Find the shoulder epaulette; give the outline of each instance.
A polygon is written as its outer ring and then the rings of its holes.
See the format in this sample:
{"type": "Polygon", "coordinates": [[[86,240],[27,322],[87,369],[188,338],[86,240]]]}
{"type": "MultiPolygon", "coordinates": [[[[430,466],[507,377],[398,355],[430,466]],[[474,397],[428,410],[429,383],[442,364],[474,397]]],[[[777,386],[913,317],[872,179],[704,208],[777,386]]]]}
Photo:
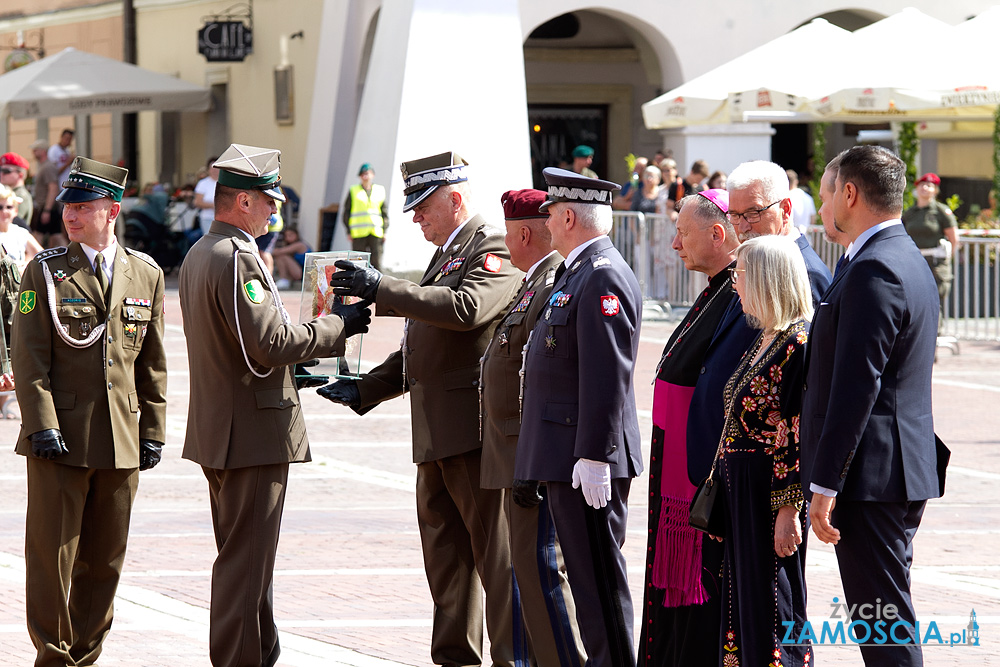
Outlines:
{"type": "Polygon", "coordinates": [[[505,234],[505,230],[500,229],[487,223],[482,225],[478,229],[477,227],[476,233],[480,233],[487,237],[501,234],[505,234]]]}
{"type": "Polygon", "coordinates": [[[129,254],[144,260],[145,261],[155,268],[159,269],[160,268],[156,261],[152,257],[147,254],[137,250],[129,248],[123,246],[127,254],[129,254]]]}
{"type": "Polygon", "coordinates": [[[33,259],[39,261],[43,261],[66,254],[68,251],[68,247],[63,246],[48,249],[36,254],[33,259]]]}

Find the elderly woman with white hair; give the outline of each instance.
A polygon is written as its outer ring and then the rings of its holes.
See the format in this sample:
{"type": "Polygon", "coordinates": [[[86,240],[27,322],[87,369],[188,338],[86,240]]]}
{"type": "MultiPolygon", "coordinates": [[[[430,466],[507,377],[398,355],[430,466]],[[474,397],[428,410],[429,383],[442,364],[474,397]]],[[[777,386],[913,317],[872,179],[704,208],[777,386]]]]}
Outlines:
{"type": "Polygon", "coordinates": [[[780,665],[784,667],[807,665],[812,661],[811,646],[782,644],[789,623],[796,638],[806,621],[806,599],[804,578],[806,515],[799,471],[799,418],[808,324],[813,312],[809,280],[801,252],[790,238],[770,235],[750,239],[737,248],[733,279],[750,326],[760,331],[727,384],[723,394],[726,417],[716,463],[726,514],[724,542],[721,665],[780,665]]]}

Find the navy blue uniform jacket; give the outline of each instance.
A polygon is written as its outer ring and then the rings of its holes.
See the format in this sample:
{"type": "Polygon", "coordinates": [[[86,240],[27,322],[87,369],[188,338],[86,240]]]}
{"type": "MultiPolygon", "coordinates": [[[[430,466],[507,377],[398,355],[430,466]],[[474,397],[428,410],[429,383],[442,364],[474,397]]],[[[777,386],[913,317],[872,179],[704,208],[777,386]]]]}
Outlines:
{"type": "Polygon", "coordinates": [[[571,482],[574,463],[581,458],[611,463],[612,478],[635,477],[642,469],[640,441],[633,384],[634,366],[638,349],[642,299],[635,275],[608,238],[602,237],[588,246],[554,285],[549,304],[542,312],[532,332],[526,363],[525,392],[521,430],[516,457],[515,478],[545,481],[571,482]]]}
{"type": "Polygon", "coordinates": [[[806,379],[801,425],[801,456],[804,491],[811,482],[836,491],[847,500],[893,502],[925,500],[939,496],[931,398],[931,384],[939,306],[936,285],[927,264],[901,225],[883,229],[872,236],[834,281],[814,316],[808,346],[806,379]]]}

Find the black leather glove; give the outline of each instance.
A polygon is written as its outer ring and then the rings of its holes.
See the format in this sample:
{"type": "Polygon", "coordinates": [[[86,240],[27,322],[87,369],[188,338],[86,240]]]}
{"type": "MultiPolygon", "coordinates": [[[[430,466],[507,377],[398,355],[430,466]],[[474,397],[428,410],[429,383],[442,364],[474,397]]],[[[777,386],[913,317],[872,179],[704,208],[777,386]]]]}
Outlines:
{"type": "Polygon", "coordinates": [[[342,270],[331,275],[329,282],[335,294],[343,296],[357,296],[370,301],[374,301],[383,273],[372,267],[362,268],[348,260],[337,260],[334,266],[342,270]]]}
{"type": "Polygon", "coordinates": [[[32,454],[36,457],[51,460],[68,453],[68,449],[61,433],[58,429],[46,429],[29,435],[29,440],[32,446],[32,454]]]}
{"type": "Polygon", "coordinates": [[[140,445],[139,457],[140,461],[139,468],[140,471],[151,469],[160,462],[163,443],[157,441],[146,439],[140,439],[139,443],[140,445]]]}
{"type": "Polygon", "coordinates": [[[368,333],[371,319],[370,301],[366,300],[362,300],[354,304],[333,304],[330,314],[339,316],[343,319],[345,334],[348,337],[361,333],[368,333]]]}
{"type": "Polygon", "coordinates": [[[318,359],[313,359],[299,363],[294,366],[294,377],[297,389],[309,388],[322,386],[328,382],[329,378],[326,376],[313,376],[306,368],[313,367],[320,363],[318,359]]]}
{"type": "Polygon", "coordinates": [[[327,385],[317,389],[317,394],[333,402],[353,407],[359,406],[361,401],[360,393],[355,380],[338,380],[327,385]]]}
{"type": "Polygon", "coordinates": [[[530,509],[535,507],[542,501],[542,497],[539,493],[539,482],[534,480],[526,480],[514,479],[512,485],[513,500],[518,506],[526,509],[530,509]]]}

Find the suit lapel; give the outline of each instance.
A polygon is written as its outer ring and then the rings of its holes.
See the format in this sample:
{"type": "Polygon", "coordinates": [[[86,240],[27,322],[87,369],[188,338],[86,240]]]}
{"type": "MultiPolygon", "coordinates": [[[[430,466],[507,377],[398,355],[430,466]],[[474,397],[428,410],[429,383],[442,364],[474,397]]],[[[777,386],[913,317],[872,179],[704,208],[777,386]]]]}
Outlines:
{"type": "Polygon", "coordinates": [[[116,251],[114,259],[114,270],[112,277],[108,299],[107,308],[109,312],[114,309],[114,304],[122,302],[131,285],[132,279],[132,271],[130,262],[121,244],[116,244],[116,251]]]}
{"type": "Polygon", "coordinates": [[[431,262],[421,281],[420,285],[426,285],[431,283],[446,262],[461,256],[462,249],[466,246],[483,222],[480,216],[476,215],[471,218],[462,228],[450,245],[443,252],[439,249],[432,258],[431,262]]]}
{"type": "Polygon", "coordinates": [[[563,271],[553,288],[553,293],[557,292],[567,284],[571,278],[582,266],[584,262],[589,260],[595,253],[603,251],[614,246],[608,237],[601,238],[599,237],[583,250],[581,254],[577,256],[565,271],[563,271]]]}
{"type": "Polygon", "coordinates": [[[67,260],[70,267],[75,270],[67,278],[74,283],[80,291],[84,293],[93,303],[97,304],[103,308],[105,304],[105,299],[91,264],[81,245],[74,241],[67,249],[67,260]]]}

